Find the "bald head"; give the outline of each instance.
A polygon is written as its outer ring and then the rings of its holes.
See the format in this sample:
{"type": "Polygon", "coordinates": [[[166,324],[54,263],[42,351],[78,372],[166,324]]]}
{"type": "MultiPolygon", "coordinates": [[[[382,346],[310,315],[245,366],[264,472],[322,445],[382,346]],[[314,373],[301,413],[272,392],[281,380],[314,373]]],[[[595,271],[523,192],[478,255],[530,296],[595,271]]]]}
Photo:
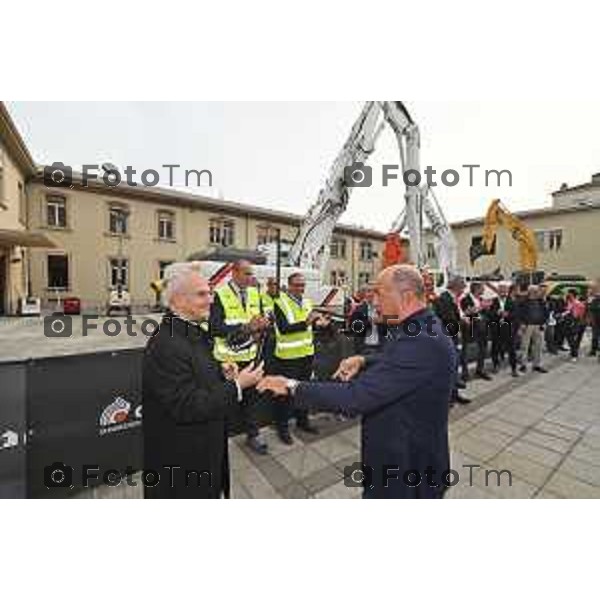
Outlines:
{"type": "Polygon", "coordinates": [[[405,320],[426,307],[425,296],[425,286],[423,278],[420,273],[415,267],[408,265],[396,265],[383,270],[377,280],[375,296],[375,305],[380,315],[397,320],[401,322],[405,320]]]}
{"type": "Polygon", "coordinates": [[[415,267],[408,265],[395,265],[383,271],[382,276],[391,278],[392,283],[398,292],[402,293],[407,292],[411,292],[423,299],[425,296],[425,287],[424,280],[421,274],[415,267]]]}

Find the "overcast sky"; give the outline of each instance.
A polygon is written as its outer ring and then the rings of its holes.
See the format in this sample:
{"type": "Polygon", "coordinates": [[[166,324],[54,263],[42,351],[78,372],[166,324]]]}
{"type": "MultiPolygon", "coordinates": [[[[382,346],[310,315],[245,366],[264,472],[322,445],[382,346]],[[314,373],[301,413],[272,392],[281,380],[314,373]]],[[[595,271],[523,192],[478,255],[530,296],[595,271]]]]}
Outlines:
{"type": "MultiPolygon", "coordinates": [[[[154,168],[169,177],[162,164],[181,164],[183,169],[211,170],[216,193],[225,199],[303,214],[316,198],[330,166],[361,109],[359,102],[6,102],[36,162],[48,164],[58,160],[80,171],[82,164],[112,162],[121,168],[130,165],[139,171],[154,168]]],[[[438,186],[436,194],[451,221],[482,216],[490,200],[500,196],[512,210],[541,207],[551,202],[550,194],[564,182],[574,185],[589,181],[593,172],[600,171],[600,121],[597,102],[546,102],[408,101],[407,105],[422,131],[421,167],[431,166],[439,172],[453,168],[461,173],[461,184],[452,188],[438,186]],[[514,176],[512,188],[505,177],[502,186],[485,187],[484,169],[510,170],[514,176]],[[472,188],[464,164],[481,164],[472,188]]],[[[398,181],[384,189],[381,184],[381,164],[399,162],[393,136],[386,131],[371,162],[377,177],[373,188],[356,191],[342,222],[387,230],[403,206],[404,189],[398,181]]]]}

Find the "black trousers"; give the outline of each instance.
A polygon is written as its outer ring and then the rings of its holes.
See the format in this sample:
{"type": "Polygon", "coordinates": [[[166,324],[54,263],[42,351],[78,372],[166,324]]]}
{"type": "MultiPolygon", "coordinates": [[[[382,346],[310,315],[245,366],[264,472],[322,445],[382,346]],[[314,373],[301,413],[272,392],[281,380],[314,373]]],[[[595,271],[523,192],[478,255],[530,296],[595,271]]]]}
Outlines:
{"type": "MultiPolygon", "coordinates": [[[[271,374],[278,375],[301,381],[308,381],[311,379],[313,370],[313,357],[308,357],[292,360],[282,360],[275,358],[272,360],[269,370],[271,374]]],[[[289,426],[289,422],[290,418],[295,417],[298,424],[302,425],[308,423],[308,411],[303,409],[292,409],[288,403],[277,400],[273,400],[273,413],[276,426],[280,431],[286,431],[289,426]]]]}
{"type": "Polygon", "coordinates": [[[569,324],[567,332],[567,339],[569,346],[572,358],[578,358],[581,344],[586,327],[586,325],[581,323],[582,322],[574,321],[569,324]]]}
{"type": "Polygon", "coordinates": [[[470,331],[464,332],[462,334],[461,365],[464,378],[468,377],[469,372],[468,365],[468,349],[471,344],[475,343],[477,347],[476,362],[476,372],[481,374],[484,370],[488,344],[487,334],[480,331],[471,336],[470,331]]]}
{"type": "Polygon", "coordinates": [[[492,339],[491,350],[491,356],[494,367],[498,367],[500,363],[500,359],[507,355],[512,370],[516,370],[517,365],[516,346],[516,336],[515,331],[516,327],[513,324],[506,322],[498,324],[490,324],[490,331],[492,339]]]}
{"type": "Polygon", "coordinates": [[[592,322],[592,335],[591,354],[597,354],[600,349],[600,320],[597,322],[592,322]]]}
{"type": "MultiPolygon", "coordinates": [[[[256,437],[259,435],[258,416],[258,409],[261,398],[255,388],[249,388],[243,391],[243,398],[240,407],[241,414],[244,430],[248,437],[256,437]]],[[[251,363],[238,363],[238,367],[241,371],[251,363]]]]}

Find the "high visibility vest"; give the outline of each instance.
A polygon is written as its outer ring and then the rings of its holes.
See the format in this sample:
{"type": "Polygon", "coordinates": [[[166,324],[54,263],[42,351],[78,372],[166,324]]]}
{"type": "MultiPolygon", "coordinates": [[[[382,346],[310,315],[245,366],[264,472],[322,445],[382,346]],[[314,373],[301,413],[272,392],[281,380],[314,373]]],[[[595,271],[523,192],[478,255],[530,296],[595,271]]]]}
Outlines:
{"type": "MultiPolygon", "coordinates": [[[[257,288],[246,288],[246,308],[244,308],[240,298],[228,284],[216,289],[216,294],[219,298],[223,307],[225,326],[248,325],[252,319],[261,315],[260,296],[257,288]]],[[[218,362],[249,362],[255,359],[257,355],[257,344],[253,343],[246,348],[238,350],[229,346],[225,337],[215,337],[213,355],[218,362]]]]}
{"type": "Polygon", "coordinates": [[[274,312],[275,299],[267,293],[261,293],[261,299],[263,311],[264,314],[269,313],[273,314],[274,312]]]}
{"type": "MultiPolygon", "coordinates": [[[[276,326],[276,340],[275,355],[278,359],[285,360],[291,360],[308,357],[314,355],[314,343],[312,326],[308,326],[307,330],[300,332],[283,334],[276,326]]],[[[282,292],[279,297],[275,301],[275,305],[278,306],[285,316],[287,323],[291,325],[307,321],[309,314],[313,308],[312,302],[308,299],[303,299],[301,306],[286,293],[282,292]]]]}

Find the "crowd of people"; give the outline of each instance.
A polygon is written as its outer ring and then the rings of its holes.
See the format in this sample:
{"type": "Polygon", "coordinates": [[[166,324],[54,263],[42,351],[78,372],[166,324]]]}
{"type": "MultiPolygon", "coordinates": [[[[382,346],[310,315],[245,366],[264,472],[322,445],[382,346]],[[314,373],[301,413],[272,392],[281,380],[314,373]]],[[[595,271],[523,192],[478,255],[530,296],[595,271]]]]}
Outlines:
{"type": "Polygon", "coordinates": [[[492,283],[473,282],[468,286],[463,278],[455,277],[448,283],[447,290],[440,295],[434,304],[436,313],[442,320],[447,329],[456,328],[459,334],[453,338],[460,357],[460,368],[452,403],[470,403],[460,394],[472,376],[469,370],[470,353],[475,352],[475,377],[489,381],[507,363],[514,378],[527,371],[530,363],[532,371],[543,374],[548,373],[542,363],[543,347],[550,354],[568,353],[573,362],[579,360],[582,342],[587,326],[591,327],[592,337],[590,356],[597,356],[599,348],[600,326],[600,280],[595,283],[588,297],[580,297],[577,290],[571,289],[563,296],[557,295],[548,296],[546,285],[532,285],[525,289],[503,283],[497,286],[492,283]],[[486,368],[487,360],[491,360],[491,369],[486,368]]]}
{"type": "MultiPolygon", "coordinates": [[[[600,280],[596,281],[585,298],[575,289],[570,289],[563,295],[548,295],[546,285],[532,285],[524,289],[511,284],[474,281],[468,284],[463,277],[454,277],[448,283],[446,290],[440,293],[433,302],[434,311],[453,340],[459,359],[459,369],[451,404],[468,404],[472,401],[462,395],[472,377],[490,381],[506,365],[510,370],[512,377],[516,378],[530,368],[534,372],[545,374],[547,370],[542,363],[543,348],[550,356],[565,352],[574,363],[580,358],[582,341],[587,328],[591,328],[591,344],[589,356],[597,356],[600,351],[600,280]],[[468,366],[474,362],[474,373],[468,366]]],[[[357,299],[348,308],[348,330],[355,339],[355,351],[360,354],[378,352],[385,337],[385,327],[380,323],[375,325],[375,312],[373,304],[373,286],[366,286],[361,290],[357,299]]]]}
{"type": "MultiPolygon", "coordinates": [[[[599,354],[600,320],[600,280],[585,299],[570,289],[564,298],[548,295],[543,285],[522,290],[510,285],[466,281],[458,276],[449,281],[446,289],[432,303],[419,270],[408,266],[389,267],[380,274],[375,285],[364,288],[357,302],[348,307],[344,329],[333,327],[331,316],[316,308],[305,293],[306,282],[301,272],[292,273],[282,287],[272,278],[262,290],[257,284],[252,263],[241,259],[234,265],[231,280],[215,289],[191,266],[170,277],[166,289],[167,312],[157,335],[150,339],[146,349],[143,379],[145,468],[158,471],[164,465],[178,465],[175,479],[145,490],[147,497],[227,497],[229,476],[227,436],[233,414],[241,414],[248,448],[261,456],[270,452],[259,425],[259,398],[267,399],[279,439],[286,445],[294,444],[289,422],[310,435],[319,433],[309,416],[311,409],[362,417],[364,459],[376,466],[395,464],[425,469],[430,463],[448,465],[447,430],[448,405],[471,403],[462,394],[472,377],[489,380],[507,364],[514,378],[529,370],[548,373],[542,362],[543,345],[551,355],[568,351],[572,360],[577,361],[586,327],[592,325],[591,355],[599,354]],[[315,333],[322,331],[333,347],[349,341],[349,348],[336,357],[328,381],[315,381],[315,333]],[[211,482],[189,487],[182,477],[186,473],[211,473],[211,482]],[[415,323],[433,327],[434,335],[411,336],[403,326],[415,323]],[[429,431],[423,440],[413,432],[429,431]]],[[[392,485],[383,480],[365,490],[365,497],[443,497],[443,481],[430,490],[418,490],[405,482],[392,485]]]]}

